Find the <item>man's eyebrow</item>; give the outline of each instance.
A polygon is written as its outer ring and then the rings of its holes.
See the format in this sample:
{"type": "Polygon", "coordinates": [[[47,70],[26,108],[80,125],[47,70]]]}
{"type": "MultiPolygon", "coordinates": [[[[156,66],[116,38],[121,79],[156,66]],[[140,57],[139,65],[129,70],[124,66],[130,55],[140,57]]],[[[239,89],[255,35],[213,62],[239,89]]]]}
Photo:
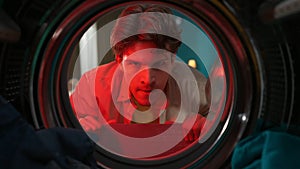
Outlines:
{"type": "Polygon", "coordinates": [[[165,61],[169,60],[169,58],[163,58],[161,59],[154,62],[155,63],[159,63],[157,62],[165,61]]]}

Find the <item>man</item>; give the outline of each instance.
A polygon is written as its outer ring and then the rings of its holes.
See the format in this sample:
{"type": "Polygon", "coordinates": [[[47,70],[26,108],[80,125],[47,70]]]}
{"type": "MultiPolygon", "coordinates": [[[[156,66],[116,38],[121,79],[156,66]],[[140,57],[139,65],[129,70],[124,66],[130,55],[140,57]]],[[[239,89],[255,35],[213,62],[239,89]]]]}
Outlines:
{"type": "Polygon", "coordinates": [[[114,123],[157,123],[161,124],[172,123],[180,123],[190,131],[185,139],[194,140],[199,137],[200,131],[205,121],[205,116],[208,111],[208,107],[205,95],[205,87],[207,79],[200,73],[184,64],[180,62],[176,61],[176,52],[181,44],[180,37],[180,31],[174,20],[171,10],[165,7],[156,5],[137,5],[126,8],[121,14],[111,34],[111,44],[115,57],[115,61],[98,67],[88,72],[83,75],[70,99],[73,108],[78,118],[80,123],[86,131],[91,131],[99,129],[102,125],[114,123]]]}

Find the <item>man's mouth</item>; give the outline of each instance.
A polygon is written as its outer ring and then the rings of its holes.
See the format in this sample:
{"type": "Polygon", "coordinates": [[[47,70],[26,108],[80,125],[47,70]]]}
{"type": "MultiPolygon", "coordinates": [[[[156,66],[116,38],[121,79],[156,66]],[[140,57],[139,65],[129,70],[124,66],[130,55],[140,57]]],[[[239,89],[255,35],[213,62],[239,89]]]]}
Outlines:
{"type": "Polygon", "coordinates": [[[152,89],[139,89],[139,91],[144,93],[149,94],[151,93],[152,89]]]}
{"type": "Polygon", "coordinates": [[[149,93],[153,90],[139,90],[146,93],[149,93]]]}

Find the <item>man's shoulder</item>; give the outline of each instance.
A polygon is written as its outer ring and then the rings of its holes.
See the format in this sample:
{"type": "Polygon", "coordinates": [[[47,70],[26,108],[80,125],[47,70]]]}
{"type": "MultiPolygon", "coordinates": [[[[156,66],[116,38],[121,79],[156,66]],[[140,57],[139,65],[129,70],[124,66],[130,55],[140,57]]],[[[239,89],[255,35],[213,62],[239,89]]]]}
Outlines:
{"type": "Polygon", "coordinates": [[[117,62],[113,61],[114,62],[111,62],[101,65],[97,67],[97,74],[101,74],[103,76],[110,75],[110,72],[114,72],[116,69],[118,65],[117,62]]]}
{"type": "Polygon", "coordinates": [[[114,72],[117,67],[117,63],[115,62],[111,62],[106,64],[105,64],[97,66],[97,67],[92,69],[88,71],[84,74],[87,78],[92,77],[96,78],[95,77],[96,75],[99,79],[99,77],[104,78],[111,75],[112,73],[113,72],[114,72]]]}
{"type": "Polygon", "coordinates": [[[178,81],[179,79],[184,80],[190,80],[195,78],[197,81],[206,81],[207,79],[204,74],[197,70],[198,69],[193,68],[182,62],[178,61],[176,61],[175,63],[174,61],[174,66],[173,75],[178,77],[178,81]],[[193,76],[191,76],[192,74],[193,76]],[[191,77],[195,77],[193,78],[191,77]]]}

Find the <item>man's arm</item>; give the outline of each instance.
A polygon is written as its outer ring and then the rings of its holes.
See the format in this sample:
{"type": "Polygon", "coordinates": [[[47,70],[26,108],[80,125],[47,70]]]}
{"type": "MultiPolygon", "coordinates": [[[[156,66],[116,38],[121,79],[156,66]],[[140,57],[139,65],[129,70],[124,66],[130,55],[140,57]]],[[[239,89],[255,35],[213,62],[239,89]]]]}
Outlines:
{"type": "Polygon", "coordinates": [[[187,115],[183,125],[184,129],[186,126],[190,126],[190,123],[193,123],[193,125],[185,139],[186,140],[192,141],[198,139],[200,135],[202,129],[206,121],[206,117],[208,113],[209,107],[207,96],[207,85],[208,81],[206,77],[200,72],[194,68],[190,68],[193,74],[195,79],[190,80],[187,81],[185,85],[185,89],[187,94],[186,103],[190,109],[188,114],[187,115]],[[194,80],[196,80],[196,85],[194,81],[194,80]]]}
{"type": "Polygon", "coordinates": [[[87,131],[94,131],[100,128],[101,124],[98,118],[99,112],[94,88],[95,84],[95,78],[96,70],[93,70],[89,72],[84,74],[81,78],[77,86],[76,86],[75,90],[70,97],[70,102],[72,106],[74,112],[79,121],[83,128],[87,131]]]}

